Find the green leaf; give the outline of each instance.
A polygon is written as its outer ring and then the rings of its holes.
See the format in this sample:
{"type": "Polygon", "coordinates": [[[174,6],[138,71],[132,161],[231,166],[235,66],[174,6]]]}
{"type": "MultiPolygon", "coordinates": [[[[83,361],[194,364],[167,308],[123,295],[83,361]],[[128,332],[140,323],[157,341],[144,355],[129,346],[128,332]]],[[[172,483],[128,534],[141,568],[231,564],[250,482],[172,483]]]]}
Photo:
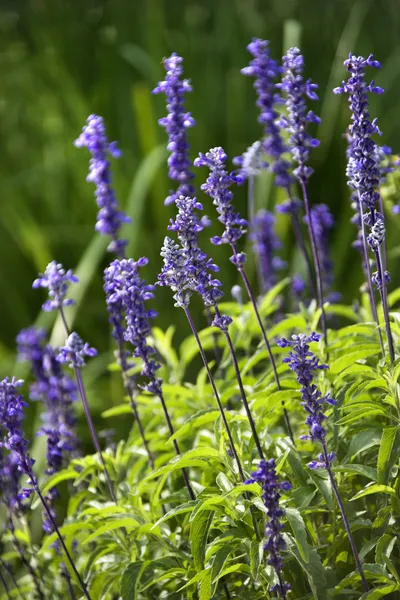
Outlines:
{"type": "Polygon", "coordinates": [[[125,517],[125,518],[110,520],[104,525],[97,528],[95,532],[86,538],[83,543],[87,544],[98,538],[99,536],[110,532],[120,528],[130,529],[134,528],[139,525],[139,522],[132,517],[125,517]]]}
{"type": "Polygon", "coordinates": [[[169,519],[180,514],[189,513],[187,512],[192,512],[198,503],[198,500],[191,500],[174,508],[169,511],[155,523],[152,527],[153,530],[169,519]]]}
{"type": "Polygon", "coordinates": [[[303,560],[308,564],[309,558],[309,546],[307,540],[307,534],[305,524],[303,519],[300,513],[297,509],[293,508],[286,508],[285,511],[286,516],[294,535],[298,549],[303,560]]]}
{"type": "Polygon", "coordinates": [[[202,580],[200,581],[199,588],[199,600],[210,600],[211,598],[211,577],[212,577],[211,573],[211,569],[206,569],[204,573],[202,580]]]}
{"type": "Polygon", "coordinates": [[[221,472],[217,475],[216,482],[221,491],[225,493],[229,493],[235,486],[223,472],[221,472]]]}
{"type": "Polygon", "coordinates": [[[389,584],[373,589],[366,593],[361,596],[360,600],[377,600],[391,593],[399,590],[400,586],[394,583],[393,584],[389,584]]]}
{"type": "Polygon", "coordinates": [[[377,493],[383,493],[391,495],[396,495],[395,489],[389,486],[380,484],[374,484],[367,487],[363,490],[357,493],[350,501],[353,501],[365,496],[377,493]]]}
{"type": "Polygon", "coordinates": [[[199,411],[188,419],[186,420],[185,424],[176,431],[169,439],[169,442],[180,438],[187,437],[193,435],[193,431],[207,424],[215,421],[219,414],[219,410],[209,409],[204,409],[199,411]]]}
{"type": "Polygon", "coordinates": [[[384,564],[384,560],[383,555],[389,558],[392,552],[397,539],[397,537],[386,533],[380,537],[377,544],[376,549],[375,558],[375,562],[384,564]]]}
{"type": "Polygon", "coordinates": [[[232,545],[231,547],[228,540],[226,545],[222,546],[216,553],[212,564],[211,575],[211,579],[212,583],[216,583],[219,575],[223,569],[229,556],[233,550],[232,545]]]}
{"type": "Polygon", "coordinates": [[[214,511],[202,511],[197,513],[192,522],[191,525],[189,537],[190,544],[195,567],[198,571],[204,568],[204,563],[208,533],[214,516],[214,511]]]}
{"type": "Polygon", "coordinates": [[[331,362],[330,367],[330,372],[333,374],[338,374],[346,368],[355,363],[356,361],[374,356],[378,354],[380,349],[378,344],[369,344],[370,348],[360,349],[354,352],[350,352],[343,355],[331,362]]]}
{"type": "Polygon", "coordinates": [[[397,426],[391,426],[383,429],[382,437],[381,442],[379,449],[377,464],[378,482],[382,484],[387,482],[387,475],[391,466],[390,461],[391,456],[393,447],[398,429],[397,426]]]}
{"type": "Polygon", "coordinates": [[[345,464],[350,459],[356,456],[360,453],[376,445],[379,445],[381,441],[381,430],[377,429],[367,429],[359,433],[351,440],[348,452],[346,456],[343,461],[345,464]]]}
{"type": "Polygon", "coordinates": [[[211,459],[220,459],[219,451],[216,449],[204,446],[189,451],[171,459],[168,464],[148,475],[147,480],[157,478],[164,474],[169,473],[181,468],[195,466],[204,467],[204,461],[207,461],[211,459]]]}
{"type": "Polygon", "coordinates": [[[264,541],[260,542],[256,540],[252,540],[250,548],[250,568],[253,579],[257,582],[260,567],[261,563],[264,553],[264,541]]]}
{"type": "Polygon", "coordinates": [[[131,404],[126,403],[118,405],[106,410],[101,413],[102,418],[107,418],[128,414],[132,414],[132,409],[130,405],[131,404]]]}
{"type": "Polygon", "coordinates": [[[302,558],[297,548],[297,545],[291,536],[286,534],[284,537],[287,541],[287,546],[288,550],[296,559],[306,574],[315,600],[326,600],[326,594],[327,586],[326,575],[324,567],[322,566],[321,559],[318,553],[315,549],[311,549],[309,553],[309,561],[306,563],[302,558]]]}
{"type": "Polygon", "coordinates": [[[355,473],[362,475],[375,482],[377,481],[377,470],[374,468],[366,466],[359,464],[345,464],[341,465],[332,467],[334,472],[355,473]]]}
{"type": "Polygon", "coordinates": [[[122,600],[137,600],[138,585],[141,577],[143,573],[144,569],[145,561],[137,561],[130,564],[123,572],[120,587],[120,595],[122,596],[122,600]]]}

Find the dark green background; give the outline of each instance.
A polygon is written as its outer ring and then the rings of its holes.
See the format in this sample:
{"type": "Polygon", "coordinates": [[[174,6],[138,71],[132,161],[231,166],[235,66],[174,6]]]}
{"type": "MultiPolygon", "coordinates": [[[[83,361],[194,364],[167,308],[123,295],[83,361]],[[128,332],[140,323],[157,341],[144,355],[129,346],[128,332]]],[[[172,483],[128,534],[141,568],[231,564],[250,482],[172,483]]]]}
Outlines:
{"type": "MultiPolygon", "coordinates": [[[[96,210],[92,185],[85,182],[89,159],[87,151],[72,146],[88,114],[95,112],[104,116],[110,139],[118,139],[124,157],[113,163],[115,185],[121,205],[130,207],[135,223],[125,231],[131,238],[130,252],[135,256],[147,254],[151,261],[145,276],[154,281],[160,266],[159,250],[172,210],[162,206],[170,186],[166,176],[165,131],[157,125],[157,119],[165,114],[164,97],[151,95],[151,90],[163,75],[161,58],[175,51],[185,57],[185,75],[191,79],[194,90],[186,101],[198,125],[189,131],[193,156],[215,145],[223,145],[231,158],[260,136],[252,79],[240,75],[240,69],[250,61],[245,47],[254,35],[271,40],[272,54],[278,59],[289,44],[298,43],[305,55],[306,73],[320,85],[320,102],[313,107],[323,120],[318,132],[322,146],[312,154],[316,172],[310,183],[312,202],[328,202],[338,222],[332,241],[337,283],[347,301],[351,301],[361,282],[359,259],[350,246],[355,231],[347,224],[350,211],[345,176],[345,146],[342,136],[349,119],[346,102],[330,92],[344,78],[343,60],[350,51],[366,55],[372,51],[384,66],[375,76],[387,93],[373,100],[372,113],[378,115],[384,142],[400,149],[400,0],[273,0],[150,0],[122,1],[54,0],[2,2],[0,9],[1,78],[0,91],[1,194],[0,207],[0,304],[1,324],[0,345],[1,373],[12,370],[14,338],[19,329],[36,320],[44,294],[31,289],[31,282],[53,257],[74,269],[88,252],[80,269],[84,284],[78,309],[77,329],[102,352],[95,373],[102,372],[109,356],[102,353],[108,348],[109,334],[101,287],[101,268],[106,265],[100,240],[94,233],[96,210]]],[[[166,290],[159,290],[160,326],[183,323],[166,290]]],[[[223,270],[221,276],[227,293],[237,277],[227,258],[227,249],[212,249],[223,270]]],[[[279,227],[285,239],[284,258],[296,261],[290,232],[282,220],[279,227]]],[[[266,179],[260,182],[258,204],[271,206],[275,200],[266,179]]],[[[396,244],[397,225],[390,223],[390,249],[396,244]]],[[[245,189],[237,193],[237,206],[245,212],[245,189]]],[[[395,261],[388,265],[397,281],[395,261]]]]}

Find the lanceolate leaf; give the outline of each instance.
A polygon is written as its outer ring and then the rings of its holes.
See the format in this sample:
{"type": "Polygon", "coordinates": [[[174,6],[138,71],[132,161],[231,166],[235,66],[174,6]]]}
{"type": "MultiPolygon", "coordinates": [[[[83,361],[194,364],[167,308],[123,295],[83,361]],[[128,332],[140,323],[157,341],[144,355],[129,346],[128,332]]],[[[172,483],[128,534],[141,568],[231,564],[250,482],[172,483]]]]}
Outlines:
{"type": "Polygon", "coordinates": [[[396,437],[398,431],[398,427],[394,426],[383,428],[381,443],[379,449],[377,465],[378,479],[378,483],[387,483],[387,475],[391,466],[390,461],[393,447],[396,437]]]}
{"type": "Polygon", "coordinates": [[[303,519],[300,513],[297,509],[291,508],[286,508],[285,513],[288,520],[289,524],[292,529],[296,542],[298,549],[303,560],[308,564],[309,558],[309,546],[307,540],[307,536],[305,524],[303,519]]]}
{"type": "Polygon", "coordinates": [[[200,570],[204,568],[204,561],[208,534],[212,521],[214,515],[214,511],[202,511],[195,516],[191,524],[190,534],[189,536],[194,564],[196,569],[200,570]]]}
{"type": "Polygon", "coordinates": [[[125,570],[122,576],[120,588],[120,595],[122,596],[122,600],[136,600],[138,597],[138,586],[145,567],[145,561],[137,561],[130,564],[125,570]]]}

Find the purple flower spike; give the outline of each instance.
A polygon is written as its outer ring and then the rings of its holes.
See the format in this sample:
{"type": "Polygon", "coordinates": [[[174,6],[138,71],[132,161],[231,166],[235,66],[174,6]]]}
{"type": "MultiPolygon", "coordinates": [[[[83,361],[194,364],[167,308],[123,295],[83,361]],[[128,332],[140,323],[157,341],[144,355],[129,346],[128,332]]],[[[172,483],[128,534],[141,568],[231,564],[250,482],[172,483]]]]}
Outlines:
{"type": "Polygon", "coordinates": [[[95,183],[96,187],[95,195],[99,210],[95,229],[102,234],[112,236],[112,241],[108,248],[110,252],[123,256],[128,241],[119,239],[119,232],[123,223],[130,223],[131,219],[123,212],[119,210],[114,191],[111,182],[111,169],[108,155],[117,158],[122,155],[115,142],[109,143],[106,134],[103,118],[96,115],[90,115],[78,139],[74,142],[76,147],[87,147],[92,156],[86,181],[95,183]]]}
{"type": "Polygon", "coordinates": [[[239,213],[235,213],[232,203],[233,198],[233,194],[229,189],[235,181],[234,177],[228,174],[225,168],[227,156],[222,147],[215,147],[205,154],[200,153],[193,163],[197,167],[205,166],[209,168],[210,174],[206,182],[200,188],[213,199],[213,203],[216,207],[219,214],[218,220],[224,225],[225,229],[221,237],[217,236],[211,239],[212,243],[217,245],[225,243],[235,245],[237,241],[246,231],[247,221],[241,217],[239,213]]]}
{"type": "Polygon", "coordinates": [[[265,210],[260,210],[251,223],[251,238],[253,242],[254,251],[257,257],[257,264],[259,265],[261,289],[262,293],[264,293],[273,287],[276,283],[276,272],[282,270],[287,264],[274,254],[281,247],[281,243],[274,230],[275,222],[275,217],[272,213],[265,210]]]}
{"type": "Polygon", "coordinates": [[[281,117],[280,126],[288,131],[290,135],[289,142],[289,148],[298,167],[294,171],[294,175],[301,181],[305,183],[314,171],[306,165],[312,148],[318,147],[319,141],[311,136],[307,131],[307,126],[311,123],[319,123],[320,119],[311,111],[307,111],[305,97],[317,101],[318,97],[315,91],[319,87],[310,80],[304,81],[303,73],[304,67],[304,60],[298,48],[293,47],[289,49],[283,59],[285,73],[281,83],[276,84],[276,87],[284,92],[287,98],[286,102],[288,117],[281,117]]]}
{"type": "MultiPolygon", "coordinates": [[[[308,439],[314,441],[318,441],[325,443],[326,432],[322,423],[327,419],[323,412],[323,403],[327,403],[331,405],[336,405],[336,401],[328,395],[323,396],[316,386],[313,384],[314,374],[317,370],[329,369],[328,365],[320,364],[319,360],[310,350],[309,344],[320,340],[321,336],[312,331],[310,337],[304,334],[294,335],[290,341],[284,338],[276,342],[281,347],[291,347],[292,349],[289,353],[289,357],[284,359],[283,362],[288,363],[291,370],[295,372],[297,376],[297,380],[302,387],[301,392],[303,401],[301,404],[308,414],[308,416],[305,422],[309,429],[309,434],[301,436],[301,439],[308,439]]],[[[331,456],[333,461],[334,455],[332,452],[331,456]]],[[[313,462],[313,468],[318,468],[316,467],[313,462]]],[[[323,457],[318,459],[322,461],[323,457]]],[[[326,462],[323,467],[326,468],[326,462]]]]}
{"type": "Polygon", "coordinates": [[[157,377],[156,372],[161,366],[151,358],[155,351],[148,343],[147,339],[151,334],[150,319],[154,318],[157,314],[154,310],[150,310],[145,307],[145,303],[154,297],[154,285],[148,285],[140,278],[139,269],[148,263],[147,258],[141,258],[136,263],[133,259],[113,261],[106,271],[106,277],[108,284],[106,291],[111,302],[120,302],[126,315],[126,329],[124,333],[125,340],[131,343],[134,348],[134,357],[141,359],[143,366],[141,374],[148,382],[143,388],[153,394],[161,396],[161,379],[157,377]]]}
{"type": "Polygon", "coordinates": [[[43,287],[48,289],[50,299],[45,302],[42,306],[43,310],[47,312],[60,309],[64,306],[66,306],[74,304],[74,300],[65,298],[68,290],[69,283],[76,283],[80,280],[73,274],[72,270],[65,271],[62,265],[53,260],[46,268],[44,274],[40,274],[38,279],[33,282],[33,288],[43,287]]]}
{"type": "MultiPolygon", "coordinates": [[[[260,113],[258,120],[264,127],[264,139],[262,146],[265,153],[273,159],[272,170],[275,176],[275,184],[287,189],[294,180],[289,174],[290,163],[281,157],[288,150],[282,139],[277,121],[279,114],[275,107],[283,102],[280,96],[276,91],[275,82],[284,69],[270,56],[269,41],[254,38],[246,49],[254,56],[249,65],[241,70],[242,74],[255,78],[254,87],[258,96],[257,103],[260,113]]],[[[243,162],[246,156],[243,155],[243,162]]]]}
{"type": "Polygon", "coordinates": [[[286,598],[286,593],[290,590],[290,585],[282,582],[281,575],[283,567],[283,561],[281,553],[287,546],[282,535],[283,524],[280,522],[284,514],[284,510],[280,508],[280,490],[286,491],[290,490],[292,486],[289,482],[279,482],[276,467],[275,459],[269,459],[260,461],[257,471],[251,474],[250,479],[245,483],[252,483],[256,482],[260,484],[263,490],[262,498],[267,509],[268,517],[268,521],[265,532],[266,538],[264,549],[269,553],[268,564],[273,566],[278,576],[279,583],[270,588],[271,592],[277,592],[281,598],[286,598]]]}
{"type": "MultiPolygon", "coordinates": [[[[29,457],[29,442],[24,438],[24,434],[22,426],[22,421],[24,417],[24,408],[27,406],[22,397],[18,392],[18,388],[23,384],[23,380],[10,379],[7,377],[0,382],[0,425],[2,429],[2,434],[3,440],[2,445],[13,454],[15,467],[29,478],[29,485],[35,485],[35,481],[32,470],[32,467],[35,461],[29,457]]],[[[19,493],[18,498],[21,499],[28,497],[33,490],[29,488],[19,493]]]]}
{"type": "MultiPolygon", "coordinates": [[[[333,303],[340,301],[341,295],[335,292],[330,293],[334,278],[333,269],[333,262],[330,255],[329,236],[329,231],[333,228],[334,224],[333,216],[325,204],[318,204],[311,208],[311,218],[317,246],[322,272],[322,281],[324,293],[329,301],[333,303]]],[[[304,221],[307,221],[306,216],[304,221]]]]}
{"type": "Polygon", "coordinates": [[[185,111],[184,100],[185,93],[191,92],[192,88],[187,79],[182,79],[183,71],[182,65],[183,59],[174,53],[168,58],[164,59],[164,67],[166,71],[166,79],[158,84],[152,93],[162,93],[166,94],[168,115],[160,119],[158,123],[166,129],[168,136],[168,144],[167,148],[170,153],[168,162],[170,179],[179,183],[177,192],[171,191],[165,202],[166,206],[172,203],[181,195],[188,196],[194,195],[194,188],[191,182],[194,176],[191,170],[191,162],[189,156],[189,145],[187,139],[187,129],[196,124],[190,113],[185,111]]]}
{"type": "Polygon", "coordinates": [[[72,332],[68,337],[64,346],[60,348],[57,358],[58,361],[63,364],[69,362],[69,368],[80,368],[85,366],[85,356],[93,357],[97,355],[97,349],[89,347],[89,343],[84,343],[80,337],[76,332],[72,332]]]}

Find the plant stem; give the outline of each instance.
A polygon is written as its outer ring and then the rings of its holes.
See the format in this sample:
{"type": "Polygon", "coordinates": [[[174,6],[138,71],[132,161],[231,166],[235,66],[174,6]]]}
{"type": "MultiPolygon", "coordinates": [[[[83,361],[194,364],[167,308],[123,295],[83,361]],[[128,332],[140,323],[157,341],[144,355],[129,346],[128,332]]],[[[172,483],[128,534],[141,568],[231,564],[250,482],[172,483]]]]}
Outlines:
{"type": "MultiPolygon", "coordinates": [[[[171,437],[174,433],[174,430],[164,398],[163,393],[160,391],[158,394],[163,410],[164,414],[166,420],[170,435],[171,437]]],[[[187,473],[186,469],[182,468],[182,473],[186,487],[188,491],[189,496],[191,500],[194,500],[196,497],[191,486],[187,473]]],[[[182,455],[178,444],[176,440],[173,440],[173,445],[176,453],[178,456],[182,455]]]]}
{"type": "Polygon", "coordinates": [[[124,343],[122,339],[118,337],[118,351],[124,386],[128,394],[132,411],[134,415],[144,447],[147,453],[150,465],[153,470],[155,468],[153,456],[149,448],[148,442],[146,438],[143,425],[139,414],[134,396],[134,392],[132,384],[127,373],[129,368],[126,359],[124,348],[124,343]]]}
{"type": "Polygon", "coordinates": [[[0,569],[0,579],[5,591],[6,595],[9,600],[11,600],[11,597],[9,592],[9,588],[7,584],[7,582],[2,573],[0,569]]]}
{"type": "MultiPolygon", "coordinates": [[[[213,340],[214,352],[216,360],[218,365],[220,365],[222,356],[218,344],[218,336],[213,332],[212,336],[213,340]]],[[[205,307],[206,311],[208,325],[210,326],[212,325],[213,317],[209,306],[205,307]]]]}
{"type": "Polygon", "coordinates": [[[16,589],[21,597],[25,600],[26,597],[23,595],[15,578],[12,570],[11,567],[0,558],[0,563],[5,571],[8,573],[11,579],[15,589],[16,589]]]}
{"type": "Polygon", "coordinates": [[[331,468],[330,464],[325,440],[322,441],[323,454],[326,467],[331,483],[334,494],[342,516],[344,526],[348,536],[349,541],[355,561],[358,570],[363,584],[364,590],[368,593],[369,588],[361,563],[359,556],[351,530],[350,525],[345,510],[337,485],[336,480],[331,468]]]}
{"type": "MultiPolygon", "coordinates": [[[[274,376],[274,379],[278,389],[281,390],[279,378],[277,371],[275,360],[273,356],[271,348],[257,305],[250,283],[243,267],[239,266],[238,268],[244,283],[249,298],[253,307],[254,312],[261,331],[271,364],[274,376]]],[[[295,446],[294,438],[287,411],[283,399],[281,403],[282,404],[286,426],[292,442],[295,446]]],[[[236,246],[231,245],[235,258],[237,254],[236,246]]]]}
{"type": "Polygon", "coordinates": [[[282,599],[282,600],[286,600],[287,596],[283,583],[281,574],[280,570],[278,570],[276,571],[279,583],[279,589],[280,587],[278,594],[282,599]]]}
{"type": "Polygon", "coordinates": [[[77,569],[68,550],[57,526],[57,525],[45,500],[35,479],[34,481],[34,486],[36,493],[37,493],[45,511],[62,547],[66,557],[77,579],[85,597],[88,600],[92,600],[87,590],[86,586],[77,569]]]}
{"type": "MultiPolygon", "coordinates": [[[[246,413],[257,449],[261,460],[264,460],[264,455],[259,437],[256,428],[252,414],[249,406],[246,394],[244,388],[236,355],[230,335],[227,329],[223,328],[222,331],[226,339],[230,352],[238,383],[241,396],[246,413]]],[[[218,318],[222,316],[217,305],[215,305],[215,312],[218,318]]]]}
{"type": "Polygon", "coordinates": [[[321,323],[325,344],[327,346],[328,341],[327,339],[326,318],[324,308],[324,301],[323,294],[321,270],[318,253],[314,229],[312,224],[310,207],[306,183],[303,179],[300,179],[300,183],[302,189],[306,215],[314,263],[316,275],[318,305],[321,311],[321,323]]]}
{"type": "Polygon", "coordinates": [[[26,568],[32,578],[35,589],[40,600],[45,600],[44,596],[38,581],[38,576],[27,558],[26,558],[17,538],[15,532],[14,524],[12,520],[12,516],[10,514],[9,518],[10,528],[13,539],[13,542],[21,561],[26,568]]]}
{"type": "Polygon", "coordinates": [[[66,565],[62,565],[61,570],[61,576],[65,578],[67,584],[68,592],[70,599],[71,600],[76,600],[76,598],[72,585],[71,579],[68,571],[65,566],[66,565]]]}
{"type": "MultiPolygon", "coordinates": [[[[80,368],[74,365],[74,370],[79,392],[92,439],[95,448],[99,456],[107,482],[111,498],[117,505],[117,501],[112,482],[107,468],[104,459],[101,448],[93,421],[91,415],[83,382],[82,375],[80,368]]],[[[60,313],[67,336],[69,336],[70,332],[63,308],[64,307],[60,307],[60,313]]]]}
{"type": "Polygon", "coordinates": [[[365,272],[367,279],[369,294],[371,311],[378,328],[378,331],[383,357],[385,356],[385,350],[382,337],[377,309],[375,300],[375,296],[371,276],[371,270],[369,261],[365,227],[362,202],[358,193],[359,211],[360,217],[362,238],[363,246],[363,252],[365,268],[365,272]]]}
{"type": "MultiPolygon", "coordinates": [[[[305,244],[297,212],[294,209],[291,213],[292,218],[292,222],[293,228],[298,246],[303,255],[306,265],[308,273],[310,289],[312,294],[317,298],[317,289],[315,283],[311,260],[305,244]]],[[[292,196],[288,190],[289,199],[292,203],[293,199],[292,196]]]]}
{"type": "MultiPolygon", "coordinates": [[[[207,359],[191,314],[188,308],[184,306],[184,311],[193,334],[196,340],[202,360],[208,376],[214,395],[216,399],[221,416],[228,438],[231,452],[236,462],[241,481],[244,483],[246,480],[241,462],[235,447],[232,435],[219,395],[213,376],[209,367],[207,359]]],[[[255,517],[253,505],[250,505],[250,510],[254,528],[257,540],[260,541],[260,535],[255,517]]],[[[249,495],[245,494],[246,499],[249,499],[249,495]]]]}

